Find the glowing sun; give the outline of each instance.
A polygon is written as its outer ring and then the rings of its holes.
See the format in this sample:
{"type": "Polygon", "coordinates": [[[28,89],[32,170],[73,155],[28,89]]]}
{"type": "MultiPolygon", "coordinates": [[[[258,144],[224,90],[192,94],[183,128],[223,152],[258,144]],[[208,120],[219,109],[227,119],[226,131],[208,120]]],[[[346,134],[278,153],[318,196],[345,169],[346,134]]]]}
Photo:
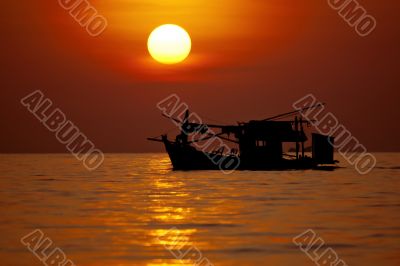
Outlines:
{"type": "Polygon", "coordinates": [[[179,63],[183,61],[187,58],[190,53],[191,49],[191,39],[188,33],[181,27],[176,25],[170,24],[167,24],[160,26],[153,30],[148,39],[148,43],[147,44],[150,55],[157,61],[164,64],[174,64],[179,63]]]}

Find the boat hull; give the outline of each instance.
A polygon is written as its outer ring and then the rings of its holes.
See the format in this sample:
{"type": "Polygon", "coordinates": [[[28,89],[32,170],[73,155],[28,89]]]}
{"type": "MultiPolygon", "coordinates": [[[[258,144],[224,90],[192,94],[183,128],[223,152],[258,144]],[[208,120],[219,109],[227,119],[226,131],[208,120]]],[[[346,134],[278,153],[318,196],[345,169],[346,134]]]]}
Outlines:
{"type": "Polygon", "coordinates": [[[279,171],[286,170],[305,170],[310,169],[329,170],[333,170],[336,166],[326,166],[322,167],[313,162],[311,158],[306,158],[299,160],[293,159],[269,160],[258,161],[253,159],[246,161],[237,156],[225,155],[214,153],[209,153],[200,151],[189,145],[185,145],[165,140],[164,143],[166,151],[168,154],[174,170],[222,170],[226,171],[233,170],[268,170],[272,171],[275,170],[279,171]]]}

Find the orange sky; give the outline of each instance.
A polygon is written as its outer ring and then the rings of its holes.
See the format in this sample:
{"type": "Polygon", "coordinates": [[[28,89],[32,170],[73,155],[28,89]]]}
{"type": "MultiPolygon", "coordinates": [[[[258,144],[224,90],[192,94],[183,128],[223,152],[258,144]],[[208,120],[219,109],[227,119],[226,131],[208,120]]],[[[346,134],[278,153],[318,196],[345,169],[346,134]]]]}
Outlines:
{"type": "Polygon", "coordinates": [[[377,29],[369,36],[362,38],[323,0],[268,0],[246,1],[242,0],[220,1],[93,0],[89,1],[108,21],[108,28],[101,36],[93,38],[60,7],[57,0],[36,1],[28,0],[2,3],[0,25],[2,37],[1,50],[2,60],[1,119],[3,126],[0,134],[2,141],[0,152],[64,152],[65,148],[30,114],[19,103],[20,98],[39,88],[103,151],[118,152],[161,151],[161,146],[147,142],[145,138],[162,133],[174,126],[160,116],[155,104],[172,93],[177,93],[199,116],[229,123],[263,117],[290,110],[293,102],[310,92],[328,104],[328,109],[370,150],[400,150],[399,127],[399,46],[400,35],[397,16],[400,5],[396,0],[381,2],[370,0],[359,1],[378,21],[377,29]],[[150,58],[146,49],[147,37],[154,28],[164,23],[174,23],[182,26],[190,33],[193,43],[193,52],[183,64],[171,66],[160,65],[150,58]]]}

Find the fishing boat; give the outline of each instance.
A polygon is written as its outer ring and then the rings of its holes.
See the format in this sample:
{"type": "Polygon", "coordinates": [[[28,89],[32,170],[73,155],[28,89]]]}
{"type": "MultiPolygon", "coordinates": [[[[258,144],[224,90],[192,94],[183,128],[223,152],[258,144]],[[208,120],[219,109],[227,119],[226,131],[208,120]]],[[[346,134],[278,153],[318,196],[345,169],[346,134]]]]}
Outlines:
{"type": "Polygon", "coordinates": [[[323,170],[332,170],[337,168],[334,158],[334,137],[311,132],[312,138],[311,155],[305,153],[305,143],[308,139],[304,129],[311,126],[309,121],[302,120],[301,112],[307,110],[320,107],[320,104],[299,110],[281,114],[261,120],[253,120],[246,122],[240,122],[235,125],[222,125],[199,123],[192,120],[189,110],[185,110],[183,120],[165,115],[180,127],[180,133],[172,140],[165,134],[158,137],[148,138],[148,140],[163,143],[168,154],[174,170],[221,170],[225,172],[236,170],[304,170],[308,169],[323,170]],[[283,148],[287,144],[295,145],[295,153],[286,153],[283,148]]]}

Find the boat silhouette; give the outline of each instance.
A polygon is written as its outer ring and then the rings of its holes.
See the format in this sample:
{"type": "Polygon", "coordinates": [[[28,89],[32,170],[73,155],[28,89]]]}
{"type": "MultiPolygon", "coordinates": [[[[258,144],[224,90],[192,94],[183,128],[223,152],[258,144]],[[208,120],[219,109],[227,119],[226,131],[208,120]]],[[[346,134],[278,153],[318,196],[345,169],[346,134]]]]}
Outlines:
{"type": "Polygon", "coordinates": [[[166,134],[148,140],[163,143],[168,154],[174,170],[220,170],[228,172],[235,170],[304,170],[308,169],[323,170],[332,170],[336,168],[334,157],[334,137],[312,132],[312,156],[306,155],[304,146],[308,138],[305,133],[304,126],[310,126],[310,122],[302,119],[301,112],[310,109],[320,108],[323,104],[319,104],[296,111],[281,114],[262,120],[253,120],[232,125],[220,125],[191,122],[189,109],[185,111],[183,120],[164,115],[180,127],[180,132],[174,140],[170,140],[166,134]],[[282,146],[286,143],[291,143],[295,145],[294,154],[285,153],[282,146]],[[295,117],[290,120],[281,120],[290,116],[295,117]],[[229,147],[226,142],[236,147],[229,147]],[[214,150],[209,150],[214,144],[214,150]]]}

